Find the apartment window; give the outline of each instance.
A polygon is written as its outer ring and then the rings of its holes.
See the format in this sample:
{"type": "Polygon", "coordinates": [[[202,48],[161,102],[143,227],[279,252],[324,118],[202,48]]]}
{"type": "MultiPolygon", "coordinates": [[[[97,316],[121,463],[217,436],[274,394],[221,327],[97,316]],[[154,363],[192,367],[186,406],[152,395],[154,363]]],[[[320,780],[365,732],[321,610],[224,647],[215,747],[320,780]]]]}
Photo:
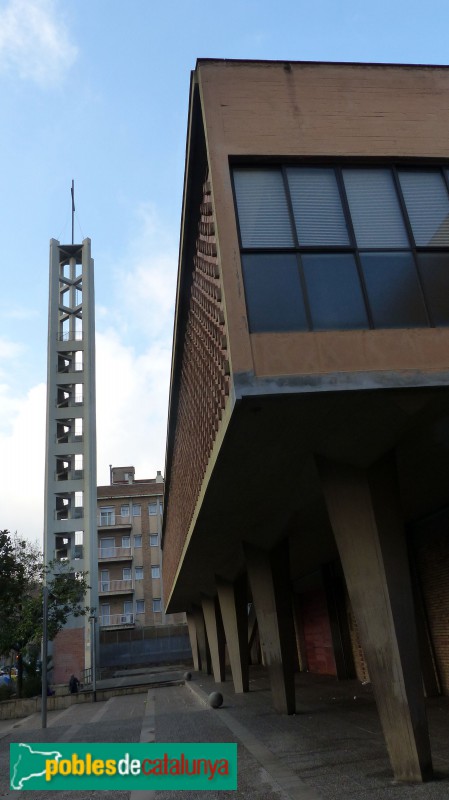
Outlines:
{"type": "Polygon", "coordinates": [[[135,579],[138,580],[143,580],[143,567],[135,567],[135,579]]]}
{"type": "Polygon", "coordinates": [[[100,540],[100,558],[110,558],[114,556],[115,552],[115,542],[114,538],[105,538],[100,540]]]}
{"type": "Polygon", "coordinates": [[[156,501],[153,501],[149,502],[148,507],[149,515],[157,515],[158,513],[158,502],[156,501]]]}
{"type": "Polygon", "coordinates": [[[112,525],[115,524],[115,511],[114,507],[109,506],[107,507],[100,507],[100,517],[99,524],[102,526],[112,525]]]}
{"type": "Polygon", "coordinates": [[[136,614],[140,614],[145,613],[145,601],[143,600],[136,600],[136,614]]]}
{"type": "Polygon", "coordinates": [[[124,601],[123,606],[123,615],[120,621],[126,623],[133,623],[133,601],[124,601]]]}
{"type": "Polygon", "coordinates": [[[153,547],[158,547],[159,543],[159,535],[157,534],[150,534],[150,546],[153,547]]]}
{"type": "Polygon", "coordinates": [[[137,548],[141,548],[142,546],[142,535],[138,534],[139,535],[134,535],[134,547],[137,548]]]}
{"type": "Polygon", "coordinates": [[[132,507],[132,515],[135,516],[141,516],[141,508],[140,504],[133,504],[132,507]]]}
{"type": "Polygon", "coordinates": [[[110,590],[110,583],[109,570],[101,570],[100,573],[100,590],[104,592],[106,592],[110,590]]]}
{"type": "Polygon", "coordinates": [[[123,580],[126,581],[131,581],[132,579],[132,573],[131,568],[123,568],[123,580]]]}
{"type": "Polygon", "coordinates": [[[161,598],[153,598],[152,604],[153,612],[161,612],[162,610],[162,602],[161,598]]]}
{"type": "Polygon", "coordinates": [[[131,546],[131,540],[129,535],[127,536],[122,536],[122,548],[129,549],[131,546]]]}
{"type": "Polygon", "coordinates": [[[121,508],[120,513],[122,517],[129,517],[129,505],[122,505],[121,508]]]}
{"type": "Polygon", "coordinates": [[[151,577],[154,579],[159,579],[160,577],[160,566],[158,565],[152,565],[151,568],[151,577]]]}
{"type": "Polygon", "coordinates": [[[369,166],[286,166],[262,168],[238,167],[233,170],[233,175],[248,318],[251,332],[418,327],[449,325],[449,170],[437,167],[369,166]]]}

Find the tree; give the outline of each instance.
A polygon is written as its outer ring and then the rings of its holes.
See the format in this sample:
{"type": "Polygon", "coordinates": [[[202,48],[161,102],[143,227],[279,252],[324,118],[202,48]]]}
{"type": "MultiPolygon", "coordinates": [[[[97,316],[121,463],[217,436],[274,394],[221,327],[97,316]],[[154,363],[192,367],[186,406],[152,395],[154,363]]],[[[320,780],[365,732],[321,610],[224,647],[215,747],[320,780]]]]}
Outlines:
{"type": "Polygon", "coordinates": [[[17,683],[18,693],[21,697],[23,678],[23,655],[27,647],[40,641],[43,629],[43,588],[45,583],[48,588],[49,597],[48,606],[48,637],[51,642],[66,623],[70,615],[77,617],[94,611],[83,605],[88,586],[85,572],[74,572],[71,562],[53,562],[46,566],[42,554],[37,546],[3,529],[0,533],[0,653],[6,654],[12,651],[16,651],[18,674],[17,683]]]}

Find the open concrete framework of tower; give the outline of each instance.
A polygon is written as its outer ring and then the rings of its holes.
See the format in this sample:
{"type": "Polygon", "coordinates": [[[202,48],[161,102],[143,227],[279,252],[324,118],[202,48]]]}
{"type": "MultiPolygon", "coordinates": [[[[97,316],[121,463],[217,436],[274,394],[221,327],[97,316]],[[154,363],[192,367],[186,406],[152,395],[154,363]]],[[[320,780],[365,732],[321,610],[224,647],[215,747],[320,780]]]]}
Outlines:
{"type": "MultiPolygon", "coordinates": [[[[70,560],[75,571],[87,571],[89,588],[84,605],[96,608],[98,603],[96,512],[96,432],[95,375],[94,261],[91,257],[91,242],[87,237],[82,244],[62,245],[53,238],[50,243],[50,272],[48,350],[44,554],[46,563],[70,560]]],[[[87,616],[71,618],[57,638],[54,650],[54,680],[65,679],[66,673],[91,667],[91,627],[87,616]]]]}

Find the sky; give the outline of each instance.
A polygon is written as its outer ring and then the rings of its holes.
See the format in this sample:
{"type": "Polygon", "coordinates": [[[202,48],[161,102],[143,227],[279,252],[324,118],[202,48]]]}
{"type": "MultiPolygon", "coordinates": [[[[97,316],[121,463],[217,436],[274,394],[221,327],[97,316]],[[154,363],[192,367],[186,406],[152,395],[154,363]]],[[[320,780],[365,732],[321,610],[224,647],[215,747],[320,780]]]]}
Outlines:
{"type": "Polygon", "coordinates": [[[0,0],[0,457],[0,526],[35,541],[42,542],[43,520],[49,239],[71,242],[71,180],[75,180],[75,242],[90,236],[95,263],[98,484],[109,483],[109,465],[135,465],[137,478],[154,477],[158,469],[164,471],[167,410],[190,75],[197,58],[225,58],[449,64],[449,3],[445,0],[286,0],[229,0],[207,4],[167,0],[0,0]]]}

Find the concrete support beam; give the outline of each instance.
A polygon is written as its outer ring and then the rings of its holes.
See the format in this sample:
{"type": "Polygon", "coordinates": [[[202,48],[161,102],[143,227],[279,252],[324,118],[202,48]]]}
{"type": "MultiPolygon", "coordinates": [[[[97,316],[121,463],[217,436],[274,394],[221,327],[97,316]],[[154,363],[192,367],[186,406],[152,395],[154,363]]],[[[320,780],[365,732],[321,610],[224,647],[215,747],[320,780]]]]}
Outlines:
{"type": "Polygon", "coordinates": [[[193,606],[193,615],[195,623],[197,641],[198,645],[200,669],[207,674],[211,674],[211,664],[210,655],[205,624],[202,608],[198,606],[193,606]]]}
{"type": "Polygon", "coordinates": [[[194,668],[197,672],[201,670],[201,665],[195,621],[194,617],[193,612],[187,612],[186,614],[188,629],[190,643],[191,647],[194,668]]]}
{"type": "Polygon", "coordinates": [[[269,553],[257,547],[245,544],[244,548],[253,600],[255,607],[264,659],[269,674],[274,708],[281,713],[291,714],[295,712],[294,662],[295,658],[295,632],[292,607],[289,566],[288,540],[286,540],[269,553]]]}
{"type": "Polygon", "coordinates": [[[202,607],[206,629],[211,659],[213,675],[215,682],[221,682],[225,681],[225,634],[218,601],[218,598],[212,598],[204,596],[202,599],[202,607]]]}
{"type": "Polygon", "coordinates": [[[248,648],[248,625],[247,602],[246,575],[242,575],[237,581],[231,583],[216,577],[216,583],[220,608],[225,634],[234,687],[236,694],[249,691],[248,648]]]}
{"type": "Polygon", "coordinates": [[[304,633],[301,615],[300,600],[297,594],[293,593],[292,598],[294,617],[295,632],[297,653],[299,668],[301,672],[308,670],[307,654],[304,633]]]}
{"type": "Polygon", "coordinates": [[[407,551],[394,461],[392,457],[383,460],[367,470],[321,461],[318,465],[329,515],[340,554],[349,594],[356,619],[395,778],[401,781],[421,781],[432,776],[432,764],[419,657],[407,551]]]}

